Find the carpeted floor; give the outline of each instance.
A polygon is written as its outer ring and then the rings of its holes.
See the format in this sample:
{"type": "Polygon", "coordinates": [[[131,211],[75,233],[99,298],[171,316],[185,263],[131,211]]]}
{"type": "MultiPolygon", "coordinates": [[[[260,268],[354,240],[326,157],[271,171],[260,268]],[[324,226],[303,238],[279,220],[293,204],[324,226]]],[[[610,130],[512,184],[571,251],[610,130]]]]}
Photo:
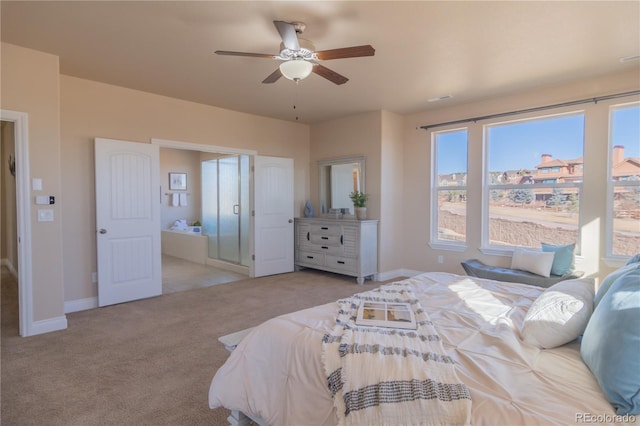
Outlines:
{"type": "Polygon", "coordinates": [[[68,314],[68,330],[25,338],[18,337],[17,283],[2,267],[1,358],[1,425],[224,425],[229,412],[225,409],[209,410],[207,398],[210,380],[229,355],[217,337],[253,326],[278,315],[333,301],[351,294],[376,287],[380,284],[367,281],[364,286],[356,286],[354,278],[309,270],[262,278],[241,280],[233,283],[169,294],[150,299],[68,314]]]}

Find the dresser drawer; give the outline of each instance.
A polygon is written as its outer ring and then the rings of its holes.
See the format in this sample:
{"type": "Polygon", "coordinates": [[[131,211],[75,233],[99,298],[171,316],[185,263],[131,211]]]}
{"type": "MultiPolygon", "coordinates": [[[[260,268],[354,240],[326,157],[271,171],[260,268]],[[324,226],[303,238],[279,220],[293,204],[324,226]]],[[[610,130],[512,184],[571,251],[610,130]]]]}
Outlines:
{"type": "Polygon", "coordinates": [[[342,228],[340,224],[310,224],[311,231],[310,229],[312,235],[326,235],[324,236],[333,235],[340,236],[342,233],[342,228]]]}
{"type": "Polygon", "coordinates": [[[300,250],[297,254],[297,263],[321,266],[325,265],[325,255],[321,253],[308,252],[300,250]]]}
{"type": "Polygon", "coordinates": [[[357,272],[357,260],[353,258],[348,258],[326,255],[326,266],[330,268],[347,272],[357,272]]]}
{"type": "Polygon", "coordinates": [[[342,243],[342,235],[332,235],[314,234],[310,234],[310,242],[318,245],[331,246],[340,246],[342,243]]]}
{"type": "Polygon", "coordinates": [[[311,250],[331,255],[340,256],[344,255],[344,251],[342,245],[334,245],[324,244],[312,244],[309,246],[305,247],[305,250],[311,250]]]}

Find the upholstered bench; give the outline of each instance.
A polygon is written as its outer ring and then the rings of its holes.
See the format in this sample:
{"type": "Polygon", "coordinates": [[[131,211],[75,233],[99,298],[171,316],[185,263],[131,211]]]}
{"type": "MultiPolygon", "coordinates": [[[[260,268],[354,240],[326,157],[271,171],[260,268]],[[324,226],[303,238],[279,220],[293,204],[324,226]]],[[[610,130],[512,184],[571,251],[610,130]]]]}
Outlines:
{"type": "Polygon", "coordinates": [[[254,327],[250,327],[250,328],[239,331],[228,335],[222,336],[217,340],[222,343],[227,351],[232,352],[237,346],[244,337],[252,331],[254,327]]]}
{"type": "Polygon", "coordinates": [[[565,280],[579,278],[585,274],[581,271],[576,271],[569,275],[565,275],[561,276],[553,275],[546,277],[529,272],[520,270],[490,266],[485,264],[479,260],[475,259],[460,262],[468,276],[495,280],[499,281],[514,282],[521,283],[543,287],[549,287],[558,282],[565,280]]]}

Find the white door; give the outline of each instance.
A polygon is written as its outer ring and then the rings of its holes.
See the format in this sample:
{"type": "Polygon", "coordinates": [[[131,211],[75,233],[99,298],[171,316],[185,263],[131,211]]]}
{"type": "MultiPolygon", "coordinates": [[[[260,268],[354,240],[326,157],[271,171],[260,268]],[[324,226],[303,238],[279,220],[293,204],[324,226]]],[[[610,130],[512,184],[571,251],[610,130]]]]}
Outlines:
{"type": "Polygon", "coordinates": [[[254,267],[254,277],[290,272],[294,270],[294,250],[293,224],[294,202],[293,159],[276,157],[254,156],[254,209],[255,213],[254,222],[254,252],[255,256],[254,267]]]}
{"type": "Polygon", "coordinates": [[[162,294],[160,235],[160,194],[159,171],[159,147],[155,145],[95,138],[96,217],[98,270],[98,305],[103,306],[156,296],[162,294]]]}

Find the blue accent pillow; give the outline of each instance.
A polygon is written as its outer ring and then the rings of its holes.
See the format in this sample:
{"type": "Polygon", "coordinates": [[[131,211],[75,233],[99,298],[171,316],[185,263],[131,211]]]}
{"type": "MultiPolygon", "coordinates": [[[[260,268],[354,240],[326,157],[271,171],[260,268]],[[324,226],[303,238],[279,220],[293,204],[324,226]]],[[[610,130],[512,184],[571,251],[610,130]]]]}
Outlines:
{"type": "Polygon", "coordinates": [[[638,254],[637,254],[630,259],[629,260],[626,264],[627,265],[629,265],[635,263],[639,263],[640,261],[640,253],[638,254]]]}
{"type": "Polygon", "coordinates": [[[607,275],[598,288],[596,295],[594,299],[594,309],[598,305],[610,288],[614,283],[620,277],[626,273],[635,270],[640,269],[640,263],[632,263],[615,270],[608,275],[607,275]]]}
{"type": "Polygon", "coordinates": [[[553,263],[551,269],[551,274],[561,276],[567,275],[573,273],[575,269],[575,255],[574,257],[575,244],[563,245],[553,245],[545,243],[541,243],[542,251],[545,252],[555,252],[553,263]]]}
{"type": "Polygon", "coordinates": [[[581,346],[581,356],[596,378],[606,397],[619,415],[630,414],[640,414],[640,270],[636,269],[622,275],[615,281],[593,313],[584,333],[581,346]]]}

